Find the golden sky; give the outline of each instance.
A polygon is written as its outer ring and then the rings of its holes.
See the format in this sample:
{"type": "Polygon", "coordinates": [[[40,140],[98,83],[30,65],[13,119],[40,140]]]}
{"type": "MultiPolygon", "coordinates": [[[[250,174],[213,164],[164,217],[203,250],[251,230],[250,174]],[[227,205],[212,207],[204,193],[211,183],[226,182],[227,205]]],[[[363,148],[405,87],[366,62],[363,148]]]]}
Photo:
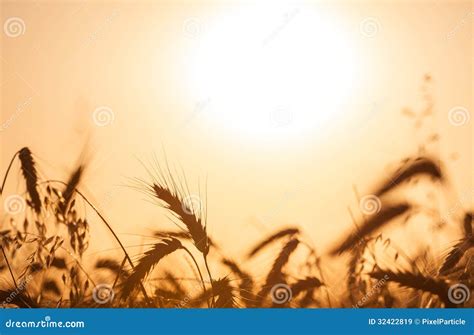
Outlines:
{"type": "MultiPolygon", "coordinates": [[[[362,195],[403,158],[417,153],[419,143],[436,132],[441,138],[426,149],[444,160],[459,195],[473,190],[473,117],[460,125],[450,118],[450,110],[469,118],[473,112],[472,77],[473,10],[471,1],[294,1],[290,2],[186,1],[1,1],[1,122],[0,137],[1,171],[5,171],[11,156],[23,146],[29,146],[36,155],[42,176],[61,179],[69,173],[86,145],[91,161],[82,186],[130,245],[142,240],[133,234],[149,234],[151,230],[171,227],[163,213],[132,188],[130,178],[147,176],[140,162],[150,166],[154,156],[184,171],[192,193],[203,195],[207,187],[207,206],[210,235],[221,241],[232,241],[226,249],[235,252],[249,246],[262,235],[284,225],[300,225],[322,251],[352,227],[347,207],[358,208],[353,189],[354,184],[362,195]],[[426,91],[434,101],[434,116],[426,119],[421,128],[415,131],[414,120],[402,115],[404,107],[421,114],[427,105],[426,91]]],[[[16,191],[15,180],[8,185],[10,192],[16,191]]],[[[102,244],[93,246],[93,251],[107,248],[102,244]]],[[[102,227],[91,227],[102,234],[102,227]]]]}

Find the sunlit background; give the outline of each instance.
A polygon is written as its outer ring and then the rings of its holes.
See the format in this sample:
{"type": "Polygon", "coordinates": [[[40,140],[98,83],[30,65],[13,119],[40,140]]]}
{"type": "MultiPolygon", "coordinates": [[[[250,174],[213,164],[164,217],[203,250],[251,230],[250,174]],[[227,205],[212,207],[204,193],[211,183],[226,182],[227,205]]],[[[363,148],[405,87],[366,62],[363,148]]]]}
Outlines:
{"type": "MultiPolygon", "coordinates": [[[[269,232],[286,225],[300,225],[322,253],[352,226],[348,206],[356,213],[358,206],[354,189],[362,195],[404,158],[418,153],[421,146],[444,161],[456,193],[465,195],[462,206],[468,209],[473,203],[472,50],[474,14],[471,1],[327,1],[255,2],[245,1],[1,1],[1,170],[3,176],[12,155],[23,146],[29,146],[35,154],[43,178],[65,178],[81,157],[90,163],[81,187],[100,208],[132,251],[152,230],[173,228],[160,209],[132,187],[134,177],[148,178],[143,165],[153,168],[153,160],[168,160],[172,171],[185,175],[191,191],[206,203],[210,236],[226,245],[227,252],[237,254],[269,232]],[[422,117],[432,104],[432,116],[422,117]]],[[[88,251],[90,255],[117,247],[112,240],[96,238],[88,251]]],[[[21,190],[20,182],[12,178],[6,190],[12,194],[21,190]]],[[[92,223],[92,237],[107,234],[102,226],[92,223]]],[[[457,228],[447,227],[455,234],[457,228]]]]}

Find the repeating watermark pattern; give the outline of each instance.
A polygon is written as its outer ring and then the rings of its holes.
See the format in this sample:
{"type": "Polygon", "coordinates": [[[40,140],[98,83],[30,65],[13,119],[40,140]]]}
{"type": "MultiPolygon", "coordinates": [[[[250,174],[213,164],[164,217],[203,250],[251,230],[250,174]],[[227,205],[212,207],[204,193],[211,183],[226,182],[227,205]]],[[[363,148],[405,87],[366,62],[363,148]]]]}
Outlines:
{"type": "Polygon", "coordinates": [[[288,285],[281,283],[273,286],[270,292],[271,298],[274,304],[284,304],[291,301],[292,297],[292,291],[291,289],[288,285]]]}
{"type": "Polygon", "coordinates": [[[365,37],[369,38],[373,38],[377,35],[379,31],[381,26],[379,21],[376,18],[372,17],[367,17],[360,22],[359,26],[359,30],[361,34],[365,37]]]}
{"type": "Polygon", "coordinates": [[[95,31],[90,34],[86,40],[86,44],[91,44],[100,39],[106,30],[109,25],[113,22],[113,20],[117,17],[118,13],[115,9],[111,15],[107,16],[105,20],[95,31]]]}
{"type": "Polygon", "coordinates": [[[93,289],[92,296],[94,301],[99,304],[104,304],[112,302],[115,296],[115,293],[112,286],[108,284],[97,284],[93,289]]]}
{"type": "Polygon", "coordinates": [[[11,195],[7,197],[6,197],[4,201],[4,209],[8,214],[15,215],[19,214],[25,211],[26,207],[26,203],[24,199],[24,198],[19,195],[11,195]]]}
{"type": "Polygon", "coordinates": [[[4,131],[11,126],[11,125],[23,112],[31,103],[32,97],[29,97],[24,101],[18,104],[16,109],[14,113],[4,122],[0,125],[0,132],[4,131]]]}
{"type": "Polygon", "coordinates": [[[376,284],[372,287],[370,291],[365,294],[362,298],[358,300],[356,304],[351,307],[356,308],[363,307],[370,298],[375,294],[381,293],[380,292],[382,287],[385,286],[386,282],[389,280],[389,276],[386,274],[382,279],[378,280],[376,284]]]}
{"type": "Polygon", "coordinates": [[[100,127],[104,127],[109,125],[113,123],[115,119],[115,114],[111,108],[107,106],[100,106],[93,111],[92,117],[94,124],[100,127]]]}
{"type": "Polygon", "coordinates": [[[284,127],[290,125],[293,121],[294,117],[292,111],[289,109],[285,107],[279,107],[271,111],[269,117],[271,125],[276,128],[284,127]]]}
{"type": "Polygon", "coordinates": [[[203,25],[200,19],[193,17],[194,18],[189,18],[184,21],[183,24],[183,32],[187,37],[191,38],[195,38],[201,34],[203,29],[203,25]]]}
{"type": "Polygon", "coordinates": [[[451,109],[448,113],[448,119],[451,125],[456,126],[462,126],[470,122],[470,113],[467,108],[466,108],[462,106],[456,106],[451,109]]]}
{"type": "Polygon", "coordinates": [[[464,207],[469,204],[474,200],[474,190],[469,190],[471,191],[467,191],[460,194],[459,199],[452,207],[448,209],[447,213],[441,216],[441,221],[444,222],[448,222],[450,218],[458,212],[463,210],[464,207]]]}
{"type": "Polygon", "coordinates": [[[458,283],[458,284],[451,285],[448,290],[448,297],[449,301],[455,304],[462,304],[470,300],[470,291],[469,287],[463,284],[458,283]]]}
{"type": "Polygon", "coordinates": [[[25,22],[22,18],[18,17],[10,17],[6,20],[5,20],[3,28],[5,35],[11,38],[15,38],[25,34],[26,30],[26,26],[25,22]]]}
{"type": "Polygon", "coordinates": [[[285,28],[297,15],[300,11],[300,9],[296,8],[294,8],[284,14],[282,22],[267,36],[264,39],[262,43],[264,47],[265,46],[267,45],[279,35],[285,28]]]}
{"type": "Polygon", "coordinates": [[[297,189],[298,190],[289,191],[285,191],[282,195],[280,199],[278,201],[266,214],[262,215],[258,215],[258,219],[262,224],[266,224],[270,222],[277,217],[278,217],[279,214],[283,209],[286,204],[298,194],[299,190],[297,189]]]}
{"type": "Polygon", "coordinates": [[[188,195],[183,199],[182,208],[185,213],[191,215],[200,215],[202,212],[203,205],[200,197],[196,195],[188,195]]]}
{"type": "Polygon", "coordinates": [[[381,210],[382,206],[381,200],[376,196],[374,195],[366,195],[361,198],[359,203],[359,207],[362,213],[366,215],[372,215],[376,214],[381,210]]]}
{"type": "Polygon", "coordinates": [[[467,23],[467,21],[471,19],[474,14],[474,12],[468,12],[463,16],[461,20],[457,22],[455,26],[448,32],[446,38],[449,40],[453,39],[457,32],[463,28],[467,23]]]}
{"type": "Polygon", "coordinates": [[[193,111],[180,123],[179,127],[182,128],[189,124],[197,117],[204,112],[209,109],[211,103],[211,99],[207,98],[199,101],[195,104],[193,111]]]}
{"type": "Polygon", "coordinates": [[[19,294],[26,289],[27,284],[33,279],[33,276],[30,274],[23,279],[17,286],[15,290],[11,292],[7,298],[2,302],[2,306],[4,307],[9,304],[12,303],[19,294]]]}

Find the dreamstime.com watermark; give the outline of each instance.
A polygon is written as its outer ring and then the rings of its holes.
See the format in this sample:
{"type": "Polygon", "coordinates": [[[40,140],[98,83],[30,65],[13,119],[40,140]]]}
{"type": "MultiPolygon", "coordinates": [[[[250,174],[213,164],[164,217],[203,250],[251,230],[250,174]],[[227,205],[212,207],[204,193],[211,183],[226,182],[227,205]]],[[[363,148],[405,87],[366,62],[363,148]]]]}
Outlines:
{"type": "Polygon", "coordinates": [[[0,126],[0,132],[4,131],[10,127],[20,116],[27,107],[31,104],[32,98],[33,97],[28,97],[28,98],[16,106],[15,112],[8,117],[8,119],[3,122],[0,126]]]}
{"type": "Polygon", "coordinates": [[[271,288],[270,295],[273,302],[273,303],[278,304],[284,304],[290,302],[292,299],[292,292],[291,287],[286,284],[280,283],[275,285],[271,288]]]}
{"type": "Polygon", "coordinates": [[[376,196],[374,195],[365,195],[360,199],[359,203],[359,207],[361,211],[364,215],[372,215],[376,214],[381,210],[382,206],[381,200],[376,196]]]}
{"type": "Polygon", "coordinates": [[[2,307],[4,307],[9,304],[12,303],[19,294],[26,289],[27,284],[33,279],[33,277],[30,273],[30,275],[26,276],[17,286],[15,290],[11,292],[9,296],[2,302],[2,307]]]}
{"type": "Polygon", "coordinates": [[[24,199],[24,198],[19,195],[14,194],[9,196],[5,198],[3,205],[5,212],[11,215],[16,215],[21,213],[25,211],[26,207],[26,203],[24,199]]]}
{"type": "Polygon", "coordinates": [[[98,284],[93,288],[92,295],[94,301],[99,304],[105,304],[110,303],[114,300],[115,294],[114,290],[112,286],[108,284],[98,284]]]}
{"type": "Polygon", "coordinates": [[[44,320],[32,321],[17,321],[10,319],[5,322],[5,327],[8,328],[85,328],[85,321],[52,321],[50,316],[45,316],[44,320]]]}
{"type": "Polygon", "coordinates": [[[458,284],[454,284],[449,287],[448,292],[448,300],[454,304],[462,304],[469,301],[470,299],[470,291],[469,287],[463,284],[459,283],[458,284]]]}
{"type": "Polygon", "coordinates": [[[95,109],[92,114],[92,119],[95,125],[99,127],[104,127],[109,125],[113,123],[115,119],[115,114],[111,108],[107,106],[100,106],[95,109]]]}
{"type": "Polygon", "coordinates": [[[192,194],[183,198],[182,207],[183,210],[186,214],[199,216],[202,212],[203,208],[203,204],[201,198],[196,195],[192,194]]]}
{"type": "Polygon", "coordinates": [[[459,30],[460,31],[464,26],[468,25],[468,21],[470,21],[474,15],[474,11],[470,12],[468,12],[461,18],[451,30],[447,33],[446,38],[449,40],[453,39],[459,30]]]}
{"type": "Polygon", "coordinates": [[[381,28],[381,25],[378,19],[374,17],[367,17],[362,20],[359,25],[359,30],[361,34],[362,35],[367,38],[374,38],[378,33],[381,28]]]}
{"type": "Polygon", "coordinates": [[[470,202],[474,200],[474,190],[470,190],[470,191],[463,192],[460,196],[458,201],[451,207],[448,210],[443,216],[442,214],[441,221],[444,222],[448,222],[450,218],[451,218],[458,212],[463,210],[463,209],[466,205],[472,203],[470,202]]]}
{"type": "Polygon", "coordinates": [[[456,127],[464,126],[465,125],[469,123],[471,117],[470,113],[468,109],[462,106],[456,106],[449,110],[448,115],[448,120],[450,124],[456,127]]]}
{"type": "Polygon", "coordinates": [[[359,308],[364,306],[365,304],[374,294],[378,294],[380,292],[382,287],[385,286],[386,282],[389,280],[389,276],[386,274],[383,278],[378,281],[377,282],[371,289],[370,291],[365,294],[362,298],[358,300],[356,304],[351,307],[355,308],[359,308]]]}
{"type": "Polygon", "coordinates": [[[18,17],[9,17],[4,21],[3,30],[5,35],[11,38],[16,38],[20,36],[25,34],[26,30],[26,26],[25,22],[22,18],[18,17]]]}
{"type": "Polygon", "coordinates": [[[278,36],[297,15],[300,11],[300,9],[296,8],[294,8],[284,14],[283,19],[277,27],[267,36],[263,39],[262,43],[263,47],[267,45],[278,36]]]}

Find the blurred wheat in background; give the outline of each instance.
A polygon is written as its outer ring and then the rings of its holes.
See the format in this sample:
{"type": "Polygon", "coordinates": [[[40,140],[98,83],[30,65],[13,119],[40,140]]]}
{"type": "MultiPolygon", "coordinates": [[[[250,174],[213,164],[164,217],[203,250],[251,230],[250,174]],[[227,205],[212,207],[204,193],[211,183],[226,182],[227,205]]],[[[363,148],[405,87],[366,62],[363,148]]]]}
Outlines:
{"type": "Polygon", "coordinates": [[[441,164],[428,157],[416,157],[406,160],[367,197],[361,199],[362,220],[353,222],[354,229],[335,244],[330,253],[333,257],[342,257],[347,254],[344,288],[332,286],[328,278],[324,260],[298,227],[288,227],[267,236],[237,261],[225,256],[225,245],[220,245],[217,238],[208,236],[206,217],[201,205],[187,202],[189,191],[185,180],[179,180],[168,170],[156,169],[158,174],[152,181],[137,181],[139,186],[169,212],[169,217],[176,225],[176,231],[156,230],[150,243],[143,245],[147,250],[133,260],[113,230],[112,226],[79,189],[84,166],[78,165],[67,181],[39,179],[33,154],[26,146],[14,155],[3,180],[2,192],[14,162],[18,158],[26,189],[25,193],[6,197],[2,222],[2,277],[8,285],[0,291],[4,306],[33,307],[83,307],[94,306],[117,307],[206,307],[215,308],[244,307],[472,307],[474,238],[473,232],[474,214],[460,210],[451,214],[463,233],[443,255],[435,255],[429,248],[421,250],[416,257],[408,257],[403,250],[395,246],[384,232],[388,225],[406,225],[408,221],[416,221],[416,215],[423,211],[432,218],[432,224],[447,224],[441,216],[422,204],[387,199],[390,193],[402,192],[425,177],[448,196],[449,186],[441,164]],[[88,209],[95,213],[110,230],[110,236],[122,249],[122,255],[114,258],[83,259],[91,238],[87,216],[88,209]],[[245,261],[270,250],[274,260],[264,278],[254,277],[252,269],[244,269],[245,261]],[[162,266],[159,262],[166,257],[174,257],[172,268],[162,266]]]}
{"type": "Polygon", "coordinates": [[[51,1],[8,1],[1,1],[0,144],[0,302],[4,308],[60,307],[255,308],[321,308],[474,307],[474,216],[472,68],[473,14],[471,1],[251,1],[51,1]]]}

